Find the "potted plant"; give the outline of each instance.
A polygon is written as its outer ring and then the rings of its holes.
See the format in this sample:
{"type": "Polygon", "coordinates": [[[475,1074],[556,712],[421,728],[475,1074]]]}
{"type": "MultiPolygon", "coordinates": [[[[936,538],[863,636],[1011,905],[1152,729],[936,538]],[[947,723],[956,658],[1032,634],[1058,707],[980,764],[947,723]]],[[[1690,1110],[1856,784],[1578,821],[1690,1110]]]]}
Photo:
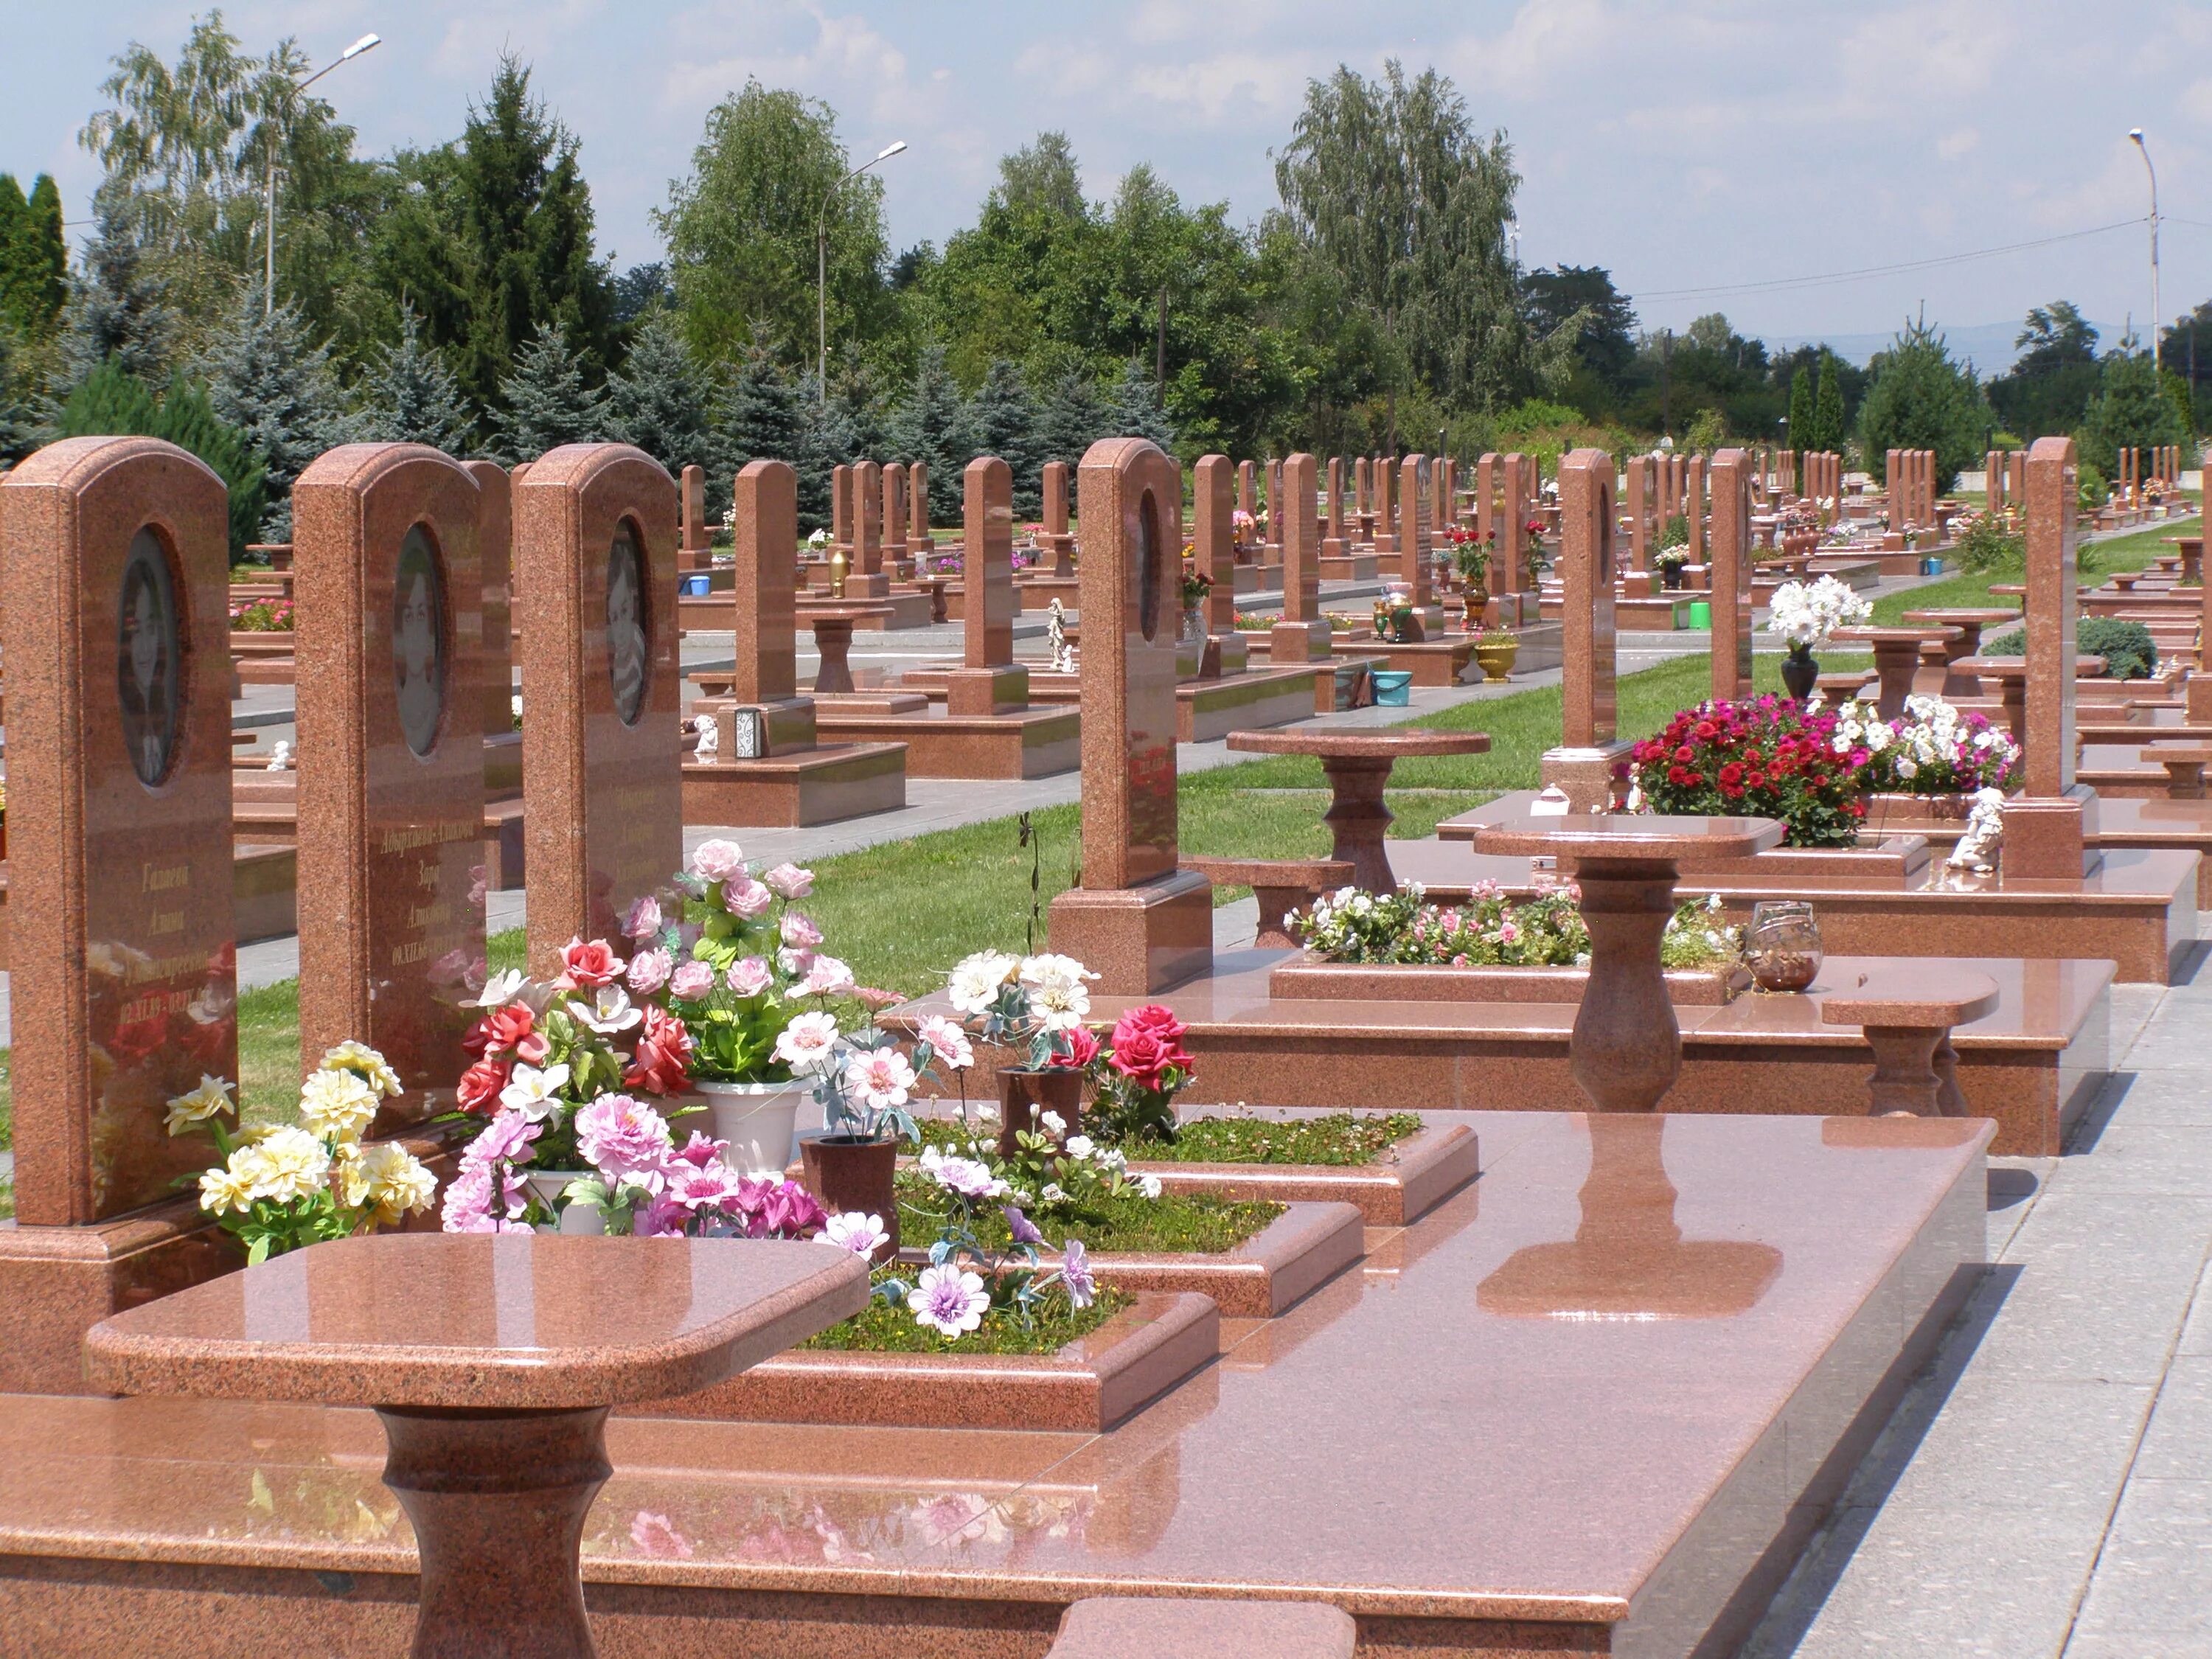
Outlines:
{"type": "Polygon", "coordinates": [[[250,1265],[317,1242],[340,1239],[398,1223],[407,1214],[428,1210],[435,1195],[435,1180],[422,1164],[397,1142],[362,1143],[384,1098],[402,1093],[402,1083],[379,1052],[349,1041],[331,1049],[301,1088],[296,1124],[240,1133],[230,1082],[204,1074],[197,1089],[167,1101],[167,1129],[172,1136],[204,1133],[212,1139],[222,1160],[196,1178],[200,1207],[241,1246],[250,1265]]]}
{"type": "Polygon", "coordinates": [[[1840,628],[1857,625],[1871,615],[1871,605],[1855,591],[1832,576],[1823,575],[1810,584],[1792,580],[1779,585],[1769,603],[1768,632],[1783,639],[1788,650],[1780,672],[1790,695],[1802,703],[1810,696],[1817,682],[1820,665],[1811,653],[1840,628]]]}
{"type": "Polygon", "coordinates": [[[1503,684],[1507,682],[1517,655],[1519,639],[1514,631],[1504,628],[1486,629],[1477,631],[1474,646],[1474,659],[1482,671],[1486,684],[1503,684]]]}
{"type": "Polygon", "coordinates": [[[1048,1113],[1063,1127],[1057,1132],[1063,1138],[1078,1127],[1084,1073],[1097,1055],[1097,1045],[1084,1025],[1091,1005],[1087,982],[1098,977],[1073,957],[1048,953],[1024,957],[986,950],[962,960],[948,976],[948,996],[954,1008],[985,1041],[1005,1044],[1020,1055],[1020,1064],[1001,1066],[1001,1151],[1011,1157],[1019,1132],[1034,1129],[1048,1113]]]}
{"type": "Polygon", "coordinates": [[[599,1232],[603,1225],[595,1212],[568,1207],[568,1186],[592,1173],[578,1144],[577,1115],[600,1098],[629,1090],[659,1097],[680,1096],[687,1082],[690,1043],[683,1024],[659,1007],[635,1006],[622,980],[627,963],[603,941],[573,939],[562,952],[562,972],[550,982],[534,981],[513,970],[494,975],[473,1005],[486,1011],[462,1042],[474,1060],[457,1084],[458,1111],[447,1121],[475,1127],[461,1176],[447,1187],[443,1216],[447,1231],[518,1231],[530,1226],[570,1232],[599,1232]]]}
{"type": "Polygon", "coordinates": [[[1960,710],[1938,696],[1909,696],[1902,717],[1885,722],[1865,702],[1845,702],[1837,708],[1832,745],[1869,757],[1858,770],[1869,807],[1868,829],[1918,832],[1929,823],[1965,825],[1980,790],[2008,791],[2021,783],[2022,750],[2007,732],[1978,712],[1960,710]]]}
{"type": "Polygon", "coordinates": [[[1181,582],[1182,611],[1181,640],[1186,642],[1194,641],[1204,642],[1207,631],[1204,608],[1214,584],[1212,575],[1199,568],[1192,556],[1193,549],[1186,547],[1181,582]]]}
{"type": "Polygon", "coordinates": [[[1680,591],[1683,586],[1683,572],[1688,560],[1687,549],[1683,546],[1662,546],[1654,552],[1653,559],[1661,574],[1662,587],[1668,591],[1680,591]]]}
{"type": "Polygon", "coordinates": [[[900,1140],[919,1140],[919,1131],[908,1108],[915,1091],[933,1075],[933,1062],[941,1055],[952,1068],[964,1071],[973,1054],[961,1033],[947,1021],[927,1022],[910,1060],[890,1034],[869,1025],[851,1033],[843,1032],[827,1012],[810,1012],[796,1018],[778,1040],[779,1051],[795,1075],[813,1079],[816,1096],[824,1107],[825,1129],[799,1137],[804,1183],[832,1213],[865,1216],[878,1223],[881,1259],[896,1253],[900,1230],[893,1188],[900,1140]]]}
{"type": "Polygon", "coordinates": [[[1174,1097],[1195,1075],[1195,1062],[1181,1045],[1188,1028],[1164,1005],[1152,1004],[1126,1012],[1117,1021],[1090,1066],[1095,1091],[1086,1126],[1095,1139],[1111,1146],[1132,1140],[1153,1140],[1172,1144],[1177,1133],[1174,1097]]]}
{"type": "Polygon", "coordinates": [[[855,992],[854,975],[843,962],[821,952],[822,930],[796,903],[813,892],[813,872],[786,862],[754,877],[737,843],[712,838],[701,843],[665,895],[643,896],[632,905],[623,925],[634,951],[626,977],[629,990],[680,1024],[691,1046],[687,1069],[692,1091],[710,1114],[714,1135],[728,1144],[734,1167],[745,1173],[783,1170],[792,1156],[797,1115],[817,1085],[795,1074],[781,1046],[785,1031],[810,1007],[819,1012],[855,992]]]}
{"type": "Polygon", "coordinates": [[[1469,632],[1479,628],[1490,597],[1486,577],[1495,544],[1495,532],[1480,535],[1470,528],[1455,527],[1449,532],[1451,562],[1463,584],[1463,620],[1469,632]]]}
{"type": "Polygon", "coordinates": [[[1785,846],[1846,847],[1854,844],[1866,810],[1858,773],[1869,757],[1865,750],[1836,743],[1838,716],[1769,695],[1741,702],[1712,701],[1680,712],[1657,736],[1637,744],[1632,752],[1632,811],[1685,815],[1769,817],[1784,823],[1785,846]]]}

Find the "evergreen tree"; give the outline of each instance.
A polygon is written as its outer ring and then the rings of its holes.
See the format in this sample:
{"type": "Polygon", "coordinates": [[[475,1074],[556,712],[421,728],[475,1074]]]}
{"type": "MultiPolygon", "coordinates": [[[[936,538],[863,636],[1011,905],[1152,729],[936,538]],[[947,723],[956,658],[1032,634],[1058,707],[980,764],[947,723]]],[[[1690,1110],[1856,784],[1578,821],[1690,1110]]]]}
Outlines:
{"type": "Polygon", "coordinates": [[[1814,376],[1805,367],[1799,367],[1792,375],[1788,417],[1788,440],[1794,450],[1808,450],[1820,447],[1814,441],[1815,432],[1814,376]]]}
{"type": "Polygon", "coordinates": [[[513,372],[498,383],[504,410],[493,416],[500,458],[508,465],[534,460],[550,450],[568,443],[605,441],[608,428],[604,391],[587,385],[579,357],[570,349],[564,329],[557,322],[547,325],[520,354],[513,372]]]}
{"type": "Polygon", "coordinates": [[[963,471],[977,452],[969,422],[967,404],[945,368],[944,346],[933,342],[923,349],[911,394],[893,416],[890,436],[895,458],[909,465],[918,461],[927,465],[931,520],[939,524],[959,522],[963,508],[963,471]]]}
{"type": "Polygon", "coordinates": [[[716,407],[714,438],[719,450],[719,470],[712,499],[724,507],[731,504],[736,473],[755,459],[781,459],[799,466],[802,447],[802,415],[795,392],[767,348],[750,348],[716,407]]]}
{"type": "Polygon", "coordinates": [[[1174,428],[1162,406],[1152,380],[1135,358],[1127,361],[1122,377],[1115,388],[1108,411],[1113,435],[1145,437],[1171,453],[1175,438],[1174,428]]]}
{"type": "Polygon", "coordinates": [[[38,425],[26,386],[15,332],[3,321],[0,321],[0,471],[20,460],[37,446],[38,425]]]}
{"type": "Polygon", "coordinates": [[[7,280],[9,286],[8,302],[27,339],[41,342],[52,338],[68,295],[68,259],[60,193],[52,176],[41,173],[34,182],[7,280]]]}
{"type": "Polygon", "coordinates": [[[797,456],[799,527],[804,534],[832,525],[834,519],[831,495],[834,467],[851,462],[858,453],[842,404],[838,399],[822,400],[818,377],[811,372],[799,381],[794,395],[799,418],[797,456]]]}
{"type": "Polygon", "coordinates": [[[1862,441],[1869,469],[1886,483],[1886,454],[1889,448],[1926,448],[1936,453],[1935,483],[1938,494],[1948,491],[1960,473],[1980,460],[1993,414],[1972,370],[1951,360],[1942,333],[1917,321],[1906,324],[1887,352],[1877,356],[1872,366],[1874,377],[1860,413],[1862,441]]]}
{"type": "Polygon", "coordinates": [[[613,436],[651,453],[674,474],[693,464],[716,472],[719,460],[707,417],[712,393],[672,314],[664,307],[651,313],[634,339],[622,370],[608,379],[605,422],[613,436]]]}
{"type": "Polygon", "coordinates": [[[398,345],[386,348],[365,380],[370,406],[368,420],[374,435],[383,441],[426,444],[460,459],[471,451],[474,423],[455,375],[439,350],[422,339],[419,321],[410,306],[403,311],[403,337],[398,345]]]}
{"type": "Polygon", "coordinates": [[[165,396],[157,400],[147,386],[112,357],[81,380],[58,413],[54,436],[144,435],[167,440],[198,456],[222,478],[228,492],[230,558],[234,564],[243,559],[245,547],[258,536],[265,500],[264,466],[244,434],[223,422],[215,413],[205,391],[174,374],[165,396]]]}
{"type": "Polygon", "coordinates": [[[2108,480],[2118,477],[2118,453],[2120,448],[2190,442],[2191,434],[2161,384],[2148,353],[2122,350],[2110,354],[2102,361],[2099,392],[2089,401],[2077,438],[2081,459],[2096,467],[2108,480]]]}
{"type": "Polygon", "coordinates": [[[1012,473],[1014,512],[1024,519],[1035,519],[1041,511],[1041,460],[1038,455],[1038,413],[1018,368],[1006,359],[994,359],[969,406],[969,423],[976,452],[1006,460],[1012,473]]]}
{"type": "Polygon", "coordinates": [[[124,371],[146,381],[165,371],[176,324],[160,283],[148,268],[128,208],[109,191],[95,198],[95,235],[86,249],[82,270],[74,285],[63,331],[63,374],[70,385],[83,380],[112,356],[124,371]]]}
{"type": "Polygon", "coordinates": [[[886,417],[887,396],[876,371],[855,349],[850,349],[833,375],[829,402],[848,443],[844,459],[854,460],[868,457],[881,458],[889,441],[886,417]]]}
{"type": "Polygon", "coordinates": [[[1837,362],[1832,352],[1824,348],[1820,356],[1817,390],[1814,398],[1810,447],[1825,453],[1841,453],[1846,436],[1843,398],[1837,362]]]}
{"type": "Polygon", "coordinates": [[[243,435],[264,464],[268,507],[258,539],[276,543],[289,542],[292,532],[291,490],[298,477],[323,451],[361,436],[366,423],[349,413],[325,345],[311,340],[298,307],[288,301],[267,311],[260,284],[250,283],[225,326],[215,335],[196,368],[207,384],[207,397],[216,416],[243,435]]]}
{"type": "Polygon", "coordinates": [[[1108,432],[1112,422],[1089,377],[1079,369],[1069,368],[1038,402],[1036,459],[1038,465],[1057,459],[1076,467],[1091,443],[1108,432]]]}
{"type": "Polygon", "coordinates": [[[28,240],[30,212],[28,203],[14,175],[0,171],[0,323],[11,321],[18,331],[28,333],[28,325],[15,309],[15,291],[16,262],[28,240]]]}

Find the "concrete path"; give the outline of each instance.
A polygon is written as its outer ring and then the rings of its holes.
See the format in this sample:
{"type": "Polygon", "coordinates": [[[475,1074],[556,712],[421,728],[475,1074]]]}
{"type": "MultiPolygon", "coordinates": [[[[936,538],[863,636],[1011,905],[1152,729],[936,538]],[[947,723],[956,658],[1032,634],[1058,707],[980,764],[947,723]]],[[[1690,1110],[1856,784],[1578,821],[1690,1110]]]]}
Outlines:
{"type": "Polygon", "coordinates": [[[2204,1034],[2212,1018],[2212,968],[2200,968],[2191,982],[2168,988],[2119,987],[2114,1004],[2115,1075],[2060,1158],[1997,1160],[1990,1177],[1989,1273],[1929,1370],[1919,1377],[1744,1652],[1747,1659],[1934,1659],[1937,1656],[2002,1656],[2002,1659],[2206,1659],[2212,1655],[2212,1091],[2203,1072],[2204,1034]]]}

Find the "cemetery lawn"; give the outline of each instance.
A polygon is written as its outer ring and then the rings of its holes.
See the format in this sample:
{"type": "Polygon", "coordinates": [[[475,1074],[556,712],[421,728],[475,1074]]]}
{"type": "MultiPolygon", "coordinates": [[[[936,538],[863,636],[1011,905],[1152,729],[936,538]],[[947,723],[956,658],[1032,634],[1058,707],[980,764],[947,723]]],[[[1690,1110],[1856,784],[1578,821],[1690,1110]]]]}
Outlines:
{"type": "MultiPolygon", "coordinates": [[[[1047,1301],[1048,1311],[1028,1327],[1006,1316],[988,1316],[976,1331],[950,1340],[920,1324],[902,1304],[896,1308],[878,1298],[864,1310],[798,1345],[799,1349],[853,1352],[1033,1355],[1049,1354],[1089,1334],[1133,1303],[1130,1293],[1101,1286],[1091,1308],[1075,1310],[1056,1295],[1047,1301]]],[[[905,1275],[904,1282],[912,1284],[914,1269],[900,1267],[878,1268],[873,1279],[878,1285],[905,1275]]]]}
{"type": "Polygon", "coordinates": [[[1310,1119],[1276,1121],[1254,1117],[1207,1117],[1182,1123],[1173,1143],[1150,1140],[1125,1142],[1121,1149],[1133,1162],[1158,1162],[1348,1167],[1370,1164],[1394,1144],[1419,1132],[1425,1126],[1417,1114],[1354,1114],[1347,1111],[1310,1119]]]}
{"type": "MultiPolygon", "coordinates": [[[[1079,864],[1080,809],[1071,805],[1032,813],[1036,846],[1021,848],[1012,817],[882,845],[818,861],[817,893],[807,907],[862,983],[916,996],[941,986],[945,971],[967,953],[988,946],[1024,951],[1045,944],[1044,906],[1074,881],[1079,864]]],[[[1490,733],[1493,746],[1486,756],[1412,758],[1396,765],[1389,797],[1394,838],[1426,837],[1439,822],[1511,789],[1538,787],[1540,755],[1559,739],[1561,693],[1553,686],[1510,694],[1402,722],[1490,733]]],[[[1318,761],[1308,757],[1269,757],[1182,778],[1178,788],[1181,846],[1188,854],[1215,856],[1320,857],[1330,842],[1320,819],[1329,799],[1318,761]]],[[[287,1118],[297,1097],[296,984],[289,981],[246,994],[240,1003],[241,1097],[251,1119],[287,1118]]],[[[1708,658],[1695,654],[1620,678],[1619,729],[1626,736],[1644,736],[1707,692],[1708,658]]],[[[2017,572],[1955,576],[1875,602],[1875,621],[1894,624],[1904,610],[1990,604],[1990,586],[2019,580],[2017,572]]],[[[2193,526],[2179,520],[2096,544],[2103,572],[2140,568],[2172,548],[2165,539],[2193,526]]],[[[493,967],[520,967],[524,938],[518,929],[490,941],[493,967]]],[[[1764,652],[1755,659],[1755,688],[1779,693],[1779,654],[1764,652]]],[[[1870,665],[1868,657],[1824,652],[1822,665],[1834,670],[1870,665]]],[[[0,1150],[9,1145],[4,1070],[0,1070],[0,1150]]],[[[1241,898],[1243,890],[1216,890],[1217,903],[1241,898]]],[[[12,1213],[12,1195],[0,1186],[0,1214],[12,1213]]]]}
{"type": "MultiPolygon", "coordinates": [[[[1030,1217],[1051,1247],[1073,1235],[1095,1253],[1219,1254],[1231,1249],[1260,1232],[1285,1211],[1280,1203],[1234,1201],[1204,1194],[1167,1194],[1154,1200],[1135,1194],[1121,1197],[1091,1197],[1030,1217]]],[[[915,1239],[934,1237],[956,1208],[943,1188],[916,1169],[902,1170],[896,1179],[902,1237],[915,1239]]],[[[972,1220],[975,1236],[987,1249],[1001,1251],[1012,1246],[1012,1235],[1000,1210],[995,1204],[984,1204],[972,1220]]]]}

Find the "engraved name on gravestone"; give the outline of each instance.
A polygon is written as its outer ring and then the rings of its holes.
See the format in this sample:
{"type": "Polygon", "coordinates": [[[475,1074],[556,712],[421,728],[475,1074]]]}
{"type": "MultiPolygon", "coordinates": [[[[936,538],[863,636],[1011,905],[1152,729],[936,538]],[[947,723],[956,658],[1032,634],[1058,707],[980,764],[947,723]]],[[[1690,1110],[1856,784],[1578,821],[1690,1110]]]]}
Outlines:
{"type": "Polygon", "coordinates": [[[12,800],[9,962],[15,1014],[12,1066],[17,1220],[26,1228],[94,1223],[173,1197],[176,1180],[212,1161],[207,1139],[166,1133],[166,1102],[210,1075],[237,1077],[230,779],[227,495],[220,479],[185,451],[149,438],[76,438],[41,449],[0,480],[0,623],[8,668],[8,786],[12,800]]]}

